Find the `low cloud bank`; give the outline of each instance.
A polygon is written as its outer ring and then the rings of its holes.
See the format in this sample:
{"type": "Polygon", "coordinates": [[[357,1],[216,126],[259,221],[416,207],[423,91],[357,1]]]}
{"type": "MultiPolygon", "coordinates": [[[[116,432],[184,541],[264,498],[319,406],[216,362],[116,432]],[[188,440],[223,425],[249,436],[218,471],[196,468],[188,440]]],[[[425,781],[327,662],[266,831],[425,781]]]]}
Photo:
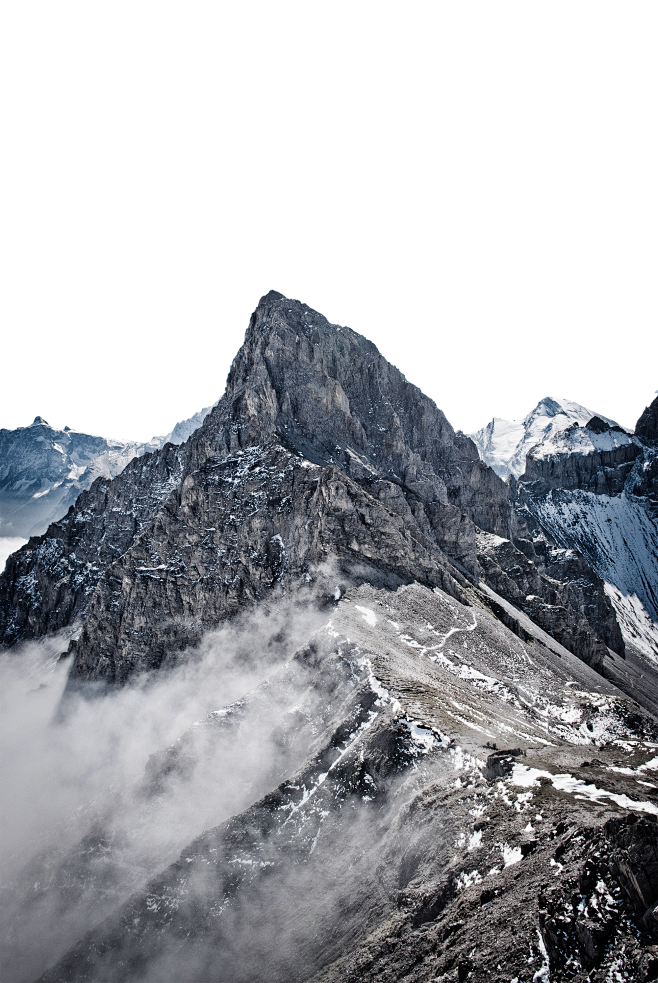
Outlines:
{"type": "Polygon", "coordinates": [[[167,866],[194,837],[244,808],[268,787],[272,775],[284,774],[290,748],[272,734],[277,712],[285,713],[296,691],[302,699],[310,681],[285,661],[328,616],[307,600],[282,602],[269,611],[257,610],[205,636],[200,646],[184,654],[170,671],[132,681],[122,689],[104,689],[93,699],[67,694],[64,713],[59,712],[71,661],[58,658],[68,642],[62,635],[23,644],[0,656],[0,780],[3,790],[0,872],[3,885],[0,921],[7,983],[28,983],[155,873],[167,866]],[[209,714],[237,701],[271,675],[280,682],[268,688],[268,714],[253,715],[248,728],[239,727],[240,711],[217,717],[212,725],[194,726],[209,714]]]}

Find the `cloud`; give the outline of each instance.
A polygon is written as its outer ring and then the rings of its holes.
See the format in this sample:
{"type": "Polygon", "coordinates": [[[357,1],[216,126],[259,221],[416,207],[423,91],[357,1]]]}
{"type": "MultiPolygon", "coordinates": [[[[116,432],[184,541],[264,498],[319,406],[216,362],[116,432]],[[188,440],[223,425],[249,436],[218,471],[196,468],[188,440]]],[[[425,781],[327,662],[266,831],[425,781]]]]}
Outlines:
{"type": "MultiPolygon", "coordinates": [[[[63,635],[23,646],[0,658],[3,788],[9,789],[0,904],[0,931],[4,939],[4,978],[13,983],[30,983],[80,941],[69,968],[58,979],[76,979],[85,964],[95,981],[160,983],[212,979],[221,951],[223,979],[250,980],[266,966],[273,979],[290,979],[298,969],[339,957],[344,940],[362,937],[372,919],[397,918],[401,891],[415,910],[428,903],[413,879],[422,874],[422,891],[445,880],[446,850],[455,837],[439,799],[440,825],[427,824],[413,802],[419,791],[433,779],[446,788],[454,779],[454,764],[447,753],[426,755],[399,717],[399,704],[373,679],[367,651],[346,640],[336,628],[342,618],[305,596],[251,612],[205,637],[199,647],[183,654],[169,670],[130,681],[123,689],[99,688],[92,699],[73,691],[60,708],[70,661],[58,659],[67,642],[63,635]],[[86,951],[85,934],[97,927],[104,944],[86,951]],[[139,972],[126,971],[136,957],[141,960],[139,972]]],[[[336,564],[320,571],[315,585],[321,598],[336,587],[336,564]]]]}
{"type": "Polygon", "coordinates": [[[304,602],[284,600],[268,611],[259,609],[205,636],[198,647],[182,654],[170,670],[134,680],[121,689],[97,688],[91,700],[75,692],[62,701],[71,660],[59,660],[69,641],[62,633],[39,642],[28,642],[0,656],[0,752],[2,760],[3,826],[0,854],[3,887],[0,929],[4,937],[5,979],[28,982],[153,875],[178,857],[182,848],[203,831],[241,810],[269,788],[273,773],[284,773],[293,745],[282,738],[279,718],[309,686],[307,677],[285,661],[327,616],[307,597],[304,602]],[[259,685],[269,676],[266,705],[244,723],[240,700],[249,691],[258,702],[259,685]],[[229,713],[214,713],[232,704],[229,713]]]}

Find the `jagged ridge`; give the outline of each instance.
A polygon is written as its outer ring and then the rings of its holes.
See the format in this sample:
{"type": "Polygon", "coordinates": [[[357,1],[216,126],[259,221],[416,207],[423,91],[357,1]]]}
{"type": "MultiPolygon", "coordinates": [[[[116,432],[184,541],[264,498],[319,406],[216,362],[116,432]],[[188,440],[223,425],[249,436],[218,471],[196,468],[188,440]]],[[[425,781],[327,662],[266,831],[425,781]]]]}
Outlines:
{"type": "Polygon", "coordinates": [[[550,576],[515,518],[507,485],[480,460],[472,440],[454,431],[440,410],[383,357],[372,343],[348,328],[333,325],[309,307],[272,291],[261,299],[230,372],[224,396],[185,445],[175,452],[165,449],[138,461],[109,485],[97,483],[66,517],[10,560],[0,586],[3,638],[7,644],[85,618],[81,636],[70,644],[76,659],[71,679],[126,680],[134,671],[155,668],[170,654],[196,642],[205,630],[273,592],[304,586],[328,560],[337,561],[344,577],[390,584],[417,580],[459,596],[464,576],[476,582],[483,575],[511,602],[526,609],[542,626],[589,663],[600,664],[605,641],[620,645],[611,608],[595,576],[588,580],[589,603],[570,575],[566,586],[556,579],[560,557],[553,557],[550,576]],[[501,550],[478,544],[478,528],[508,544],[501,550]],[[147,489],[137,517],[133,505],[140,488],[147,489]],[[524,599],[530,593],[541,601],[528,607],[524,599]],[[523,585],[515,583],[523,568],[523,585]]]}

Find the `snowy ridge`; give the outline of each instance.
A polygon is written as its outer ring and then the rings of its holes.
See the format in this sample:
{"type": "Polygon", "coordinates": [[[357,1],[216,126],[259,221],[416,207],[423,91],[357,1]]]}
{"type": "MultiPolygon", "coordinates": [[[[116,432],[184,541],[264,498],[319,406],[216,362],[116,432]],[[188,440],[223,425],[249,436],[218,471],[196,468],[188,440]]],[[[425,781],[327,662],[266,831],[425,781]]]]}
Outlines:
{"type": "MultiPolygon", "coordinates": [[[[512,475],[523,480],[518,489],[528,509],[553,542],[564,549],[578,549],[606,583],[606,591],[614,607],[625,642],[635,645],[645,656],[658,660],[658,530],[645,501],[626,491],[618,495],[598,494],[580,489],[557,488],[536,496],[531,485],[523,483],[528,452],[535,461],[571,455],[581,459],[597,453],[614,451],[632,444],[643,445],[632,431],[606,416],[570,399],[546,396],[521,420],[504,420],[496,416],[485,427],[469,435],[474,441],[481,457],[502,479],[512,475]],[[612,429],[586,426],[596,416],[612,429]]],[[[626,487],[631,493],[638,475],[636,468],[626,487]]]]}
{"type": "Polygon", "coordinates": [[[562,454],[576,453],[582,455],[588,455],[598,452],[611,451],[630,444],[641,446],[640,440],[632,435],[616,430],[610,430],[600,433],[573,424],[565,430],[558,432],[553,431],[550,435],[532,449],[532,458],[539,460],[546,459],[562,454]]]}
{"type": "Polygon", "coordinates": [[[30,426],[13,430],[0,430],[0,537],[25,538],[43,533],[51,523],[64,516],[79,494],[100,477],[110,479],[121,473],[133,458],[161,449],[166,443],[182,444],[201,424],[212,407],[206,407],[188,419],[180,422],[167,435],[154,437],[146,442],[117,440],[80,433],[67,427],[59,431],[38,415],[30,426]]]}
{"type": "Polygon", "coordinates": [[[595,416],[614,427],[616,422],[571,400],[546,397],[522,420],[512,421],[494,417],[488,425],[470,435],[477,447],[482,460],[492,468],[500,477],[505,478],[512,474],[517,477],[525,471],[526,455],[530,448],[543,441],[552,439],[576,422],[582,428],[595,416]]]}
{"type": "Polygon", "coordinates": [[[158,448],[169,442],[175,444],[180,444],[185,442],[202,424],[205,418],[215,405],[205,407],[186,420],[178,422],[172,430],[167,435],[160,437],[153,437],[149,444],[153,444],[157,443],[158,448]]]}
{"type": "Polygon", "coordinates": [[[617,496],[599,495],[580,490],[568,491],[561,489],[549,491],[547,495],[533,502],[530,510],[553,540],[563,547],[578,549],[608,585],[607,591],[615,608],[625,641],[634,643],[645,654],[658,659],[658,546],[658,529],[641,502],[625,492],[617,496]]]}

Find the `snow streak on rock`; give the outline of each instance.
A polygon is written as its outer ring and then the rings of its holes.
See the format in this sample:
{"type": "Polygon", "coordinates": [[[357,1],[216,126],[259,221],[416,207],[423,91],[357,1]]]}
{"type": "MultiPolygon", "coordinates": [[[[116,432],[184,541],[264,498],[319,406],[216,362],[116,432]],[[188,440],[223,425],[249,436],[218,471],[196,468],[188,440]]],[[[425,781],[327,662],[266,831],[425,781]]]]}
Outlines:
{"type": "Polygon", "coordinates": [[[533,512],[546,530],[557,543],[565,547],[578,548],[608,585],[608,594],[616,610],[623,634],[646,654],[658,659],[658,528],[644,505],[625,492],[617,496],[597,495],[584,491],[552,491],[532,504],[533,512]]]}

